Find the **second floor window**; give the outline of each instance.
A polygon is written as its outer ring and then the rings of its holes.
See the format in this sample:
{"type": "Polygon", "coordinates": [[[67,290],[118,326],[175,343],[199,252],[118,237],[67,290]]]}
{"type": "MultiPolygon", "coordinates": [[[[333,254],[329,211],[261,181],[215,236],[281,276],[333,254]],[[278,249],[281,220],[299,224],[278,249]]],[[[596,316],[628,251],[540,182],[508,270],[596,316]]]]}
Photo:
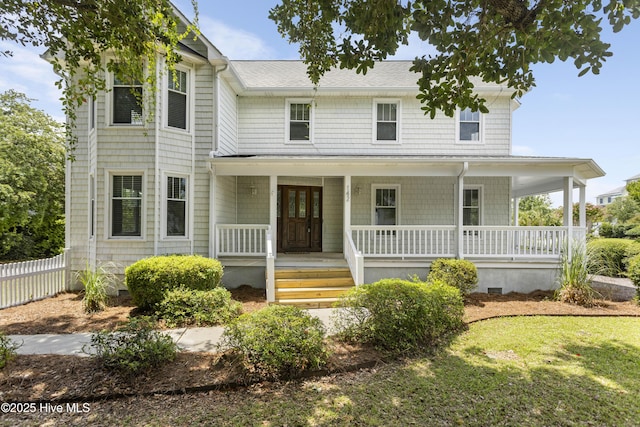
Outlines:
{"type": "Polygon", "coordinates": [[[398,105],[395,103],[376,103],[376,141],[398,141],[398,124],[397,120],[398,112],[398,105]]]}
{"type": "Polygon", "coordinates": [[[459,117],[459,141],[480,141],[480,111],[473,112],[468,108],[461,111],[459,117]]]}
{"type": "Polygon", "coordinates": [[[289,103],[289,141],[310,141],[311,113],[311,104],[307,103],[289,103]]]}
{"type": "Polygon", "coordinates": [[[113,85],[113,103],[112,120],[113,124],[122,124],[143,125],[142,110],[142,82],[125,82],[114,76],[113,85]]]}
{"type": "Polygon", "coordinates": [[[167,126],[187,130],[187,122],[188,100],[187,92],[188,88],[188,76],[187,72],[179,70],[175,70],[175,76],[170,72],[168,76],[167,113],[167,126]]]}

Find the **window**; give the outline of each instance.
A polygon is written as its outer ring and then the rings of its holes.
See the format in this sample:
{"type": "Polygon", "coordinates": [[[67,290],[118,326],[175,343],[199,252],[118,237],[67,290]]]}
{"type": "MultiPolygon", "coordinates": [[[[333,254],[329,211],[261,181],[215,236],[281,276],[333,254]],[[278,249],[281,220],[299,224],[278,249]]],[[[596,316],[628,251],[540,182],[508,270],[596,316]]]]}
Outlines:
{"type": "Polygon", "coordinates": [[[167,176],[167,183],[166,218],[166,237],[187,237],[187,178],[183,177],[179,177],[167,176]]]}
{"type": "Polygon", "coordinates": [[[468,108],[459,112],[459,128],[458,141],[481,141],[480,134],[481,130],[480,121],[480,111],[473,112],[468,108]]]}
{"type": "Polygon", "coordinates": [[[480,200],[481,196],[480,192],[480,188],[465,188],[463,194],[463,226],[479,226],[481,221],[481,211],[480,200]]]}
{"type": "Polygon", "coordinates": [[[167,126],[187,130],[188,106],[188,98],[187,94],[188,88],[188,76],[187,72],[179,70],[175,70],[175,76],[169,73],[168,77],[167,110],[167,126]]]}
{"type": "Polygon", "coordinates": [[[112,175],[111,222],[111,236],[114,237],[142,236],[142,175],[112,175]]]}
{"type": "Polygon", "coordinates": [[[128,83],[121,80],[114,76],[113,85],[113,103],[112,120],[113,124],[121,124],[142,125],[142,84],[139,82],[128,83]]]}
{"type": "Polygon", "coordinates": [[[288,123],[286,131],[287,133],[287,141],[292,141],[296,142],[301,141],[306,141],[310,142],[312,138],[311,127],[311,119],[312,111],[311,103],[307,102],[289,101],[287,103],[287,111],[288,123]]]}
{"type": "Polygon", "coordinates": [[[399,186],[387,186],[383,187],[374,187],[373,196],[374,197],[373,220],[374,225],[391,225],[393,226],[398,224],[399,186]]]}
{"type": "Polygon", "coordinates": [[[399,108],[397,103],[388,103],[376,102],[375,105],[376,129],[376,134],[375,141],[398,141],[398,112],[399,108]]]}

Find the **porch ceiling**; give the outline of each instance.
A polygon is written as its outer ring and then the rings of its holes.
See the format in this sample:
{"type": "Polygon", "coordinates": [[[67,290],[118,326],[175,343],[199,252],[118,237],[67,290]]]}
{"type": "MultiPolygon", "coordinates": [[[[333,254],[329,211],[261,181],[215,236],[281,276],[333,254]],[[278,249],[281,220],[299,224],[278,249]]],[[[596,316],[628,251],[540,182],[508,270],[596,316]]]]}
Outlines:
{"type": "Polygon", "coordinates": [[[586,180],[603,176],[604,172],[592,159],[506,156],[485,157],[439,156],[231,156],[217,157],[211,152],[210,160],[214,173],[220,176],[407,176],[458,176],[462,174],[467,177],[494,177],[499,176],[512,178],[512,192],[515,197],[562,190],[565,177],[573,177],[575,186],[586,183],[586,180]]]}

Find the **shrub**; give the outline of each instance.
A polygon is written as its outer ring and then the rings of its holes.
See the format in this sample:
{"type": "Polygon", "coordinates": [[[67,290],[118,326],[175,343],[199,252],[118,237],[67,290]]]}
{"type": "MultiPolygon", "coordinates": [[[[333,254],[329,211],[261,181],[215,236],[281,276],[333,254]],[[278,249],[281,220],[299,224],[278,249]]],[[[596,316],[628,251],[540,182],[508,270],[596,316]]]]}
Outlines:
{"type": "Polygon", "coordinates": [[[606,222],[601,224],[599,231],[599,235],[604,238],[614,238],[621,239],[626,237],[626,233],[631,227],[621,224],[613,224],[606,222]]]}
{"type": "Polygon", "coordinates": [[[636,288],[636,299],[640,304],[640,254],[633,257],[629,260],[628,269],[628,275],[631,280],[636,288]]]}
{"type": "Polygon", "coordinates": [[[143,372],[147,371],[164,363],[175,359],[178,348],[170,336],[161,333],[153,329],[154,322],[148,317],[134,318],[122,328],[114,332],[108,332],[104,331],[92,334],[90,347],[94,348],[94,355],[102,364],[106,368],[131,377],[143,372]]]}
{"type": "Polygon", "coordinates": [[[458,289],[439,280],[435,280],[429,283],[419,283],[397,279],[386,279],[373,283],[354,288],[342,297],[336,305],[341,309],[336,312],[334,322],[339,331],[338,336],[345,340],[372,344],[381,350],[396,353],[415,350],[421,346],[435,344],[439,338],[462,327],[464,310],[462,297],[458,289]]]}
{"type": "Polygon", "coordinates": [[[133,302],[142,309],[150,309],[162,301],[165,292],[180,287],[199,290],[210,290],[220,286],[223,270],[221,263],[216,260],[195,255],[191,256],[171,255],[173,256],[158,256],[140,260],[126,268],[125,273],[126,286],[131,294],[133,302]]]}
{"type": "Polygon", "coordinates": [[[563,247],[561,263],[561,271],[558,279],[560,287],[555,293],[555,298],[562,302],[571,303],[583,306],[590,307],[594,305],[597,293],[593,290],[589,276],[589,259],[590,255],[585,245],[576,241],[572,244],[570,252],[567,244],[563,247]]]}
{"type": "Polygon", "coordinates": [[[467,260],[453,259],[446,259],[443,258],[434,260],[431,265],[429,274],[427,278],[427,282],[436,281],[442,281],[451,286],[458,288],[463,295],[468,295],[476,287],[478,282],[477,269],[473,263],[467,260]]]}
{"type": "Polygon", "coordinates": [[[589,273],[602,275],[612,277],[624,277],[626,268],[625,261],[627,255],[627,251],[633,246],[637,244],[631,240],[625,239],[602,238],[590,240],[587,245],[587,250],[589,254],[588,265],[588,269],[589,273]]]}
{"type": "Polygon", "coordinates": [[[272,305],[255,312],[244,314],[225,328],[220,345],[221,349],[230,349],[241,357],[246,368],[263,378],[287,378],[298,372],[311,369],[318,369],[325,365],[328,359],[328,353],[324,344],[324,328],[321,320],[295,307],[272,305]]]}
{"type": "Polygon", "coordinates": [[[107,265],[99,265],[92,269],[87,262],[86,269],[76,272],[76,279],[81,282],[84,288],[83,304],[84,312],[89,313],[103,311],[106,307],[108,299],[107,290],[115,280],[115,275],[109,271],[107,265]]]}
{"type": "Polygon", "coordinates": [[[164,298],[155,308],[155,314],[166,322],[168,327],[195,325],[196,326],[213,325],[227,323],[240,315],[242,304],[231,299],[231,293],[223,288],[204,291],[182,288],[166,291],[164,298]]]}
{"type": "Polygon", "coordinates": [[[16,351],[20,346],[11,340],[2,333],[0,333],[0,369],[3,369],[16,355],[16,351]]]}

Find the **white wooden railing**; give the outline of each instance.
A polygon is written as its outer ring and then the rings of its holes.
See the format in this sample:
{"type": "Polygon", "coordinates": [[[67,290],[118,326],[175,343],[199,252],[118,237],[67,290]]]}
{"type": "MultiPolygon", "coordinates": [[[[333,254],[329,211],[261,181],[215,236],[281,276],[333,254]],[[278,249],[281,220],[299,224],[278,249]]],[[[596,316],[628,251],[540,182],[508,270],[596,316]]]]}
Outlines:
{"type": "Polygon", "coordinates": [[[357,249],[353,240],[349,232],[345,232],[344,255],[351,272],[355,285],[358,286],[364,284],[364,257],[357,249]]]}
{"type": "Polygon", "coordinates": [[[556,258],[560,257],[563,245],[567,237],[567,227],[519,227],[490,226],[470,227],[463,227],[463,255],[470,257],[550,258],[556,258]]]}
{"type": "Polygon", "coordinates": [[[358,251],[367,257],[455,257],[455,226],[415,226],[352,226],[352,238],[358,251]]]}
{"type": "Polygon", "coordinates": [[[65,250],[65,252],[52,258],[4,264],[0,264],[0,309],[12,306],[18,305],[52,296],[58,293],[69,289],[70,283],[70,278],[67,259],[69,251],[65,250]]]}
{"type": "Polygon", "coordinates": [[[216,252],[217,256],[267,256],[267,236],[270,226],[259,224],[216,224],[216,252]]]}
{"type": "Polygon", "coordinates": [[[270,230],[267,233],[267,239],[266,243],[267,247],[266,260],[266,294],[268,302],[275,302],[275,258],[273,250],[272,236],[270,230]]]}

